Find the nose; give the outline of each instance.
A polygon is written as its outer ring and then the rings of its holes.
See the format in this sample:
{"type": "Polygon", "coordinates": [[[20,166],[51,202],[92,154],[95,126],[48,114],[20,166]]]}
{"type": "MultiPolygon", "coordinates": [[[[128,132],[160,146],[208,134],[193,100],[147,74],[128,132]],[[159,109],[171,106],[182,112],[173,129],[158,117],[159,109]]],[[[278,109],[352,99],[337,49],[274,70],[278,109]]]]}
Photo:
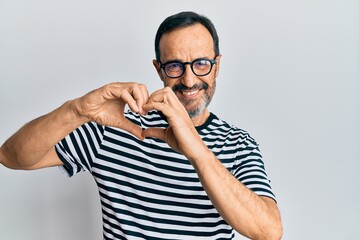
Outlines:
{"type": "Polygon", "coordinates": [[[190,64],[186,64],[185,67],[184,71],[185,71],[182,77],[181,78],[181,83],[185,86],[189,88],[193,87],[196,81],[196,76],[193,72],[190,64]]]}

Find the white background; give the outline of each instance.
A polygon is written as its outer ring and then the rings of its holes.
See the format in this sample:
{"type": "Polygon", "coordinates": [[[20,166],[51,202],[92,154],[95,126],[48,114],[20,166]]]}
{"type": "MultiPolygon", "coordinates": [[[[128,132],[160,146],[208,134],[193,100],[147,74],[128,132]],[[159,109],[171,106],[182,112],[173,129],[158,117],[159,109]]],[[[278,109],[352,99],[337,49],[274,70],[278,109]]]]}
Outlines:
{"type": "MultiPolygon", "coordinates": [[[[60,1],[38,0],[0,0],[0,144],[21,126],[30,120],[48,112],[69,100],[112,81],[134,81],[146,84],[151,92],[162,87],[151,62],[154,57],[153,42],[157,27],[165,17],[183,10],[192,10],[206,15],[214,22],[220,37],[220,50],[223,55],[217,91],[209,110],[230,123],[249,131],[260,144],[280,207],[284,226],[284,239],[360,239],[360,97],[359,0],[252,1],[175,1],[65,0],[60,1]]],[[[0,239],[19,240],[69,240],[82,239],[93,240],[102,239],[101,212],[96,186],[90,175],[80,174],[71,179],[62,175],[57,168],[34,171],[12,171],[0,165],[0,239]]]]}

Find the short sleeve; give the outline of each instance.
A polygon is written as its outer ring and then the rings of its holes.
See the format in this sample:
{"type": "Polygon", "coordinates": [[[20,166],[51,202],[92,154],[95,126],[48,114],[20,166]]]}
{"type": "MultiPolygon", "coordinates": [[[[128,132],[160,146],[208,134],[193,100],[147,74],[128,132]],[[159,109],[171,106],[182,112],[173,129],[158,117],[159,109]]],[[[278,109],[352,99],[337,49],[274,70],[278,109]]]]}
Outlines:
{"type": "Polygon", "coordinates": [[[259,147],[255,140],[247,134],[245,139],[239,142],[237,155],[237,159],[234,166],[234,176],[240,181],[247,187],[260,196],[264,196],[272,198],[276,201],[276,198],[272,190],[268,176],[265,170],[265,166],[263,160],[259,147]]]}
{"type": "Polygon", "coordinates": [[[101,144],[103,137],[104,127],[95,123],[87,123],[76,129],[62,140],[55,145],[55,149],[60,159],[64,164],[63,166],[59,166],[61,170],[70,177],[76,173],[84,171],[91,172],[93,161],[97,154],[101,144]]]}

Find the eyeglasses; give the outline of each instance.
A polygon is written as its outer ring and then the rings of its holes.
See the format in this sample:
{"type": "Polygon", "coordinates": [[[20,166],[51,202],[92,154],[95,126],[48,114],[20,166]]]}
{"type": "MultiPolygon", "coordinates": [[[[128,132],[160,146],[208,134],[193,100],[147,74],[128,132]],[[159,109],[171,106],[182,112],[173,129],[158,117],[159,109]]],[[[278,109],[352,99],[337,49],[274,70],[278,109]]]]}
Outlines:
{"type": "Polygon", "coordinates": [[[208,75],[211,71],[213,66],[216,62],[216,58],[215,56],[214,60],[206,59],[208,58],[203,58],[195,59],[194,61],[190,62],[171,61],[163,64],[159,63],[161,64],[160,68],[164,69],[165,74],[170,78],[178,78],[182,76],[185,72],[185,65],[188,64],[192,67],[191,68],[192,72],[197,76],[203,76],[208,75]]]}

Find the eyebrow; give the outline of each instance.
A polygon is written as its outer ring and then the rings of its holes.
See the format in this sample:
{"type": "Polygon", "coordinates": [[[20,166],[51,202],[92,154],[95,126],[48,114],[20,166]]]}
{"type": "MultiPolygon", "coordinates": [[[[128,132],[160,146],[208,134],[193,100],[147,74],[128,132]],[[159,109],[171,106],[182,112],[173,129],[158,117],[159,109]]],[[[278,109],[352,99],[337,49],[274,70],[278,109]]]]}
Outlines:
{"type": "Polygon", "coordinates": [[[164,61],[164,65],[165,63],[174,62],[185,62],[179,59],[171,59],[173,60],[164,61]]]}
{"type": "MultiPolygon", "coordinates": [[[[173,62],[177,62],[184,63],[188,61],[183,61],[179,59],[173,59],[175,60],[170,60],[162,62],[160,61],[161,64],[164,64],[173,62]]],[[[211,58],[207,57],[198,57],[200,58],[196,58],[189,62],[197,61],[195,60],[205,59],[212,60],[211,58]]]]}

